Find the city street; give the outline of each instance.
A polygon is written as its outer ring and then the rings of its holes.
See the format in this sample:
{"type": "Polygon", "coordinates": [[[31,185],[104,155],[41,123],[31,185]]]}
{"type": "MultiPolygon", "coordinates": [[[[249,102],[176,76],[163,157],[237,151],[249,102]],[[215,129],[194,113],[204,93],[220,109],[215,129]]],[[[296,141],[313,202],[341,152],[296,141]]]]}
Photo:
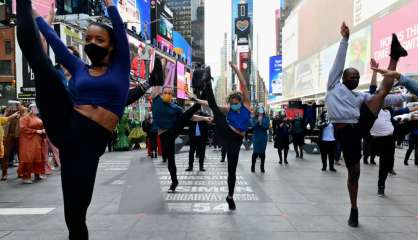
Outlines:
{"type": "MultiPolygon", "coordinates": [[[[220,163],[220,152],[209,148],[206,153],[206,172],[199,172],[196,165],[193,173],[185,172],[188,156],[187,148],[183,148],[181,153],[176,156],[180,183],[177,194],[166,194],[170,181],[167,169],[160,159],[154,161],[146,157],[144,151],[107,153],[101,159],[97,175],[93,199],[88,212],[87,221],[91,239],[191,239],[299,239],[338,240],[353,239],[364,240],[393,239],[414,240],[418,239],[418,197],[417,178],[418,168],[410,160],[410,166],[403,166],[404,150],[397,149],[395,171],[399,174],[388,178],[385,199],[376,196],[377,184],[378,166],[362,165],[359,199],[360,227],[356,229],[347,226],[349,211],[349,200],[346,188],[346,170],[344,166],[337,166],[338,173],[322,172],[319,155],[305,155],[305,160],[295,159],[294,151],[290,151],[289,166],[279,166],[277,153],[270,142],[267,151],[266,174],[261,174],[257,165],[255,174],[250,173],[250,163],[251,151],[242,150],[237,175],[237,184],[236,191],[237,209],[234,213],[228,210],[224,200],[227,193],[226,176],[226,163],[220,163]]],[[[64,221],[62,196],[59,172],[55,171],[47,180],[30,185],[23,185],[14,173],[8,182],[0,184],[0,240],[30,239],[35,240],[52,240],[67,239],[67,229],[64,221]]],[[[16,167],[10,170],[15,173],[16,167]]]]}

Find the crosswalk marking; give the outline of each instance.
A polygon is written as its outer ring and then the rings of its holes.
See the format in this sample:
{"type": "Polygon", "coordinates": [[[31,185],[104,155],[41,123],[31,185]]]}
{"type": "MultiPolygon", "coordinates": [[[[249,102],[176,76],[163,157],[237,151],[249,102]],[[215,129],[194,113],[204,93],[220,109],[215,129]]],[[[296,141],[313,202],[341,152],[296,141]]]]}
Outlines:
{"type": "Polygon", "coordinates": [[[6,216],[21,215],[45,215],[53,211],[56,208],[0,208],[0,215],[6,216]]]}

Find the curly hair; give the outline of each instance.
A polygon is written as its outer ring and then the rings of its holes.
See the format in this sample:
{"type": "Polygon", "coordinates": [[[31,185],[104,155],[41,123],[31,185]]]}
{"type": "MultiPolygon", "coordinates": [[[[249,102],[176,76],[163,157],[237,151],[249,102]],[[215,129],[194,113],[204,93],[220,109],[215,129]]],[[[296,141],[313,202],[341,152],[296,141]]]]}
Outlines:
{"type": "Polygon", "coordinates": [[[242,93],[237,91],[230,93],[227,98],[227,102],[230,103],[232,99],[236,99],[240,101],[241,103],[242,101],[242,93]]]}

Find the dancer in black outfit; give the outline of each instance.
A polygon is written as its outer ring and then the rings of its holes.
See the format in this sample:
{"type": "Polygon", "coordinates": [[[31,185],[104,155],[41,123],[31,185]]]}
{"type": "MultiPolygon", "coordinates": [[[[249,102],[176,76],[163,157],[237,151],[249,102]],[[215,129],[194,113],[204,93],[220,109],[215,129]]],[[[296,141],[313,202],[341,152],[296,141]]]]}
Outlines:
{"type": "Polygon", "coordinates": [[[86,51],[93,63],[90,68],[71,54],[55,33],[41,17],[36,18],[37,26],[33,20],[31,0],[17,0],[17,38],[21,49],[34,73],[37,101],[47,133],[54,145],[60,149],[60,156],[62,164],[61,177],[63,192],[65,218],[69,232],[69,238],[79,240],[88,239],[88,230],[85,222],[87,209],[91,201],[99,158],[104,152],[112,130],[116,126],[125,105],[129,86],[129,73],[130,69],[129,56],[129,48],[123,23],[111,0],[105,0],[114,29],[106,28],[99,24],[94,24],[87,30],[86,51]],[[73,102],[61,81],[60,76],[44,52],[41,44],[37,25],[53,49],[60,61],[71,73],[76,85],[77,95],[89,95],[91,101],[79,97],[73,102]],[[80,90],[79,86],[93,79],[97,80],[97,84],[92,84],[87,88],[80,90]],[[106,84],[110,90],[105,94],[99,97],[96,93],[102,89],[106,84]],[[104,42],[100,43],[95,41],[98,35],[103,36],[104,42]],[[101,99],[97,105],[92,101],[101,99]]]}
{"type": "Polygon", "coordinates": [[[158,57],[155,61],[154,72],[157,77],[156,81],[150,84],[153,86],[152,93],[153,98],[152,111],[155,123],[158,129],[158,133],[160,136],[163,154],[163,159],[167,159],[168,163],[168,168],[171,177],[172,183],[169,189],[170,192],[174,192],[179,183],[177,177],[177,170],[175,160],[175,140],[190,120],[195,121],[202,121],[211,122],[211,118],[207,117],[202,117],[194,114],[201,108],[202,104],[207,106],[206,102],[198,99],[194,99],[197,103],[195,104],[183,113],[182,108],[173,102],[173,88],[168,86],[163,86],[163,69],[161,61],[158,57]]]}
{"type": "MultiPolygon", "coordinates": [[[[189,137],[190,141],[189,160],[189,167],[185,171],[193,171],[193,167],[195,155],[199,158],[199,170],[203,172],[207,170],[204,169],[204,163],[206,147],[206,143],[208,139],[208,126],[207,122],[203,121],[198,122],[194,121],[190,121],[189,126],[189,137]]],[[[196,115],[204,117],[207,115],[201,112],[196,115]]]]}
{"type": "Polygon", "coordinates": [[[236,206],[233,197],[236,179],[236,171],[238,163],[240,150],[246,130],[247,131],[250,124],[251,112],[250,110],[251,106],[250,96],[247,88],[245,77],[235,64],[230,63],[233,70],[238,77],[242,89],[242,93],[232,93],[228,99],[229,107],[219,107],[216,102],[211,83],[210,68],[206,68],[202,77],[205,86],[203,91],[205,92],[209,106],[212,110],[216,126],[215,127],[216,134],[218,134],[221,144],[226,149],[228,164],[228,186],[229,192],[226,199],[230,210],[235,210],[236,206]]]}

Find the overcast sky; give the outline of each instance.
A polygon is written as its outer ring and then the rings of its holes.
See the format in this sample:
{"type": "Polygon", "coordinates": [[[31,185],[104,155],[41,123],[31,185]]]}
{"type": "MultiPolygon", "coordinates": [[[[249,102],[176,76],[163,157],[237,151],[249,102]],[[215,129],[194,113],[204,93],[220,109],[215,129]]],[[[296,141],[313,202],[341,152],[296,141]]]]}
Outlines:
{"type": "MultiPolygon", "coordinates": [[[[205,0],[205,58],[206,64],[212,67],[213,76],[216,78],[220,75],[220,52],[223,42],[223,35],[226,31],[230,37],[231,31],[231,0],[205,0]]],[[[275,9],[279,9],[280,5],[279,0],[254,0],[254,17],[253,21],[254,33],[254,53],[253,57],[254,61],[257,61],[257,44],[258,46],[258,65],[261,75],[268,85],[269,71],[269,57],[275,54],[275,9]],[[257,43],[257,34],[259,42],[257,43]]]]}

